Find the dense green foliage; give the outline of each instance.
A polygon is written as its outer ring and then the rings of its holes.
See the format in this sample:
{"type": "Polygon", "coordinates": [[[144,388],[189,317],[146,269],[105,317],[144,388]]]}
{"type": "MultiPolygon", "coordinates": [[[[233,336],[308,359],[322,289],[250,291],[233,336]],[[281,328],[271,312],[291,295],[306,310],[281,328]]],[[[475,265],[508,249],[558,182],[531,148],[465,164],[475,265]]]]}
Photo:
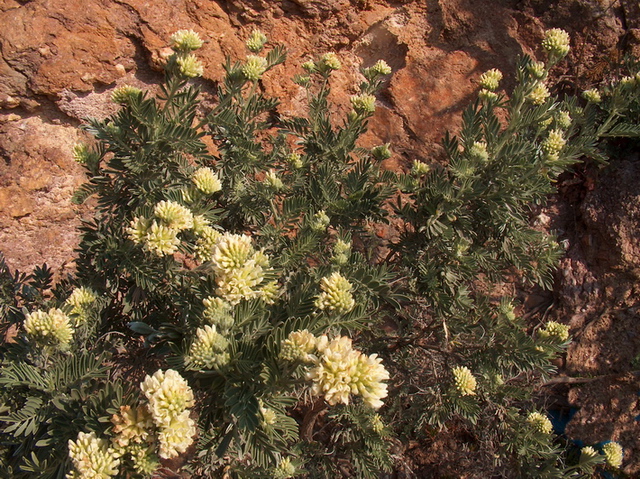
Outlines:
{"type": "MultiPolygon", "coordinates": [[[[517,87],[508,96],[496,93],[502,73],[491,71],[482,76],[480,98],[465,111],[459,136],[445,138],[446,163],[416,162],[407,174],[381,170],[380,163],[391,155],[387,144],[364,150],[357,143],[375,109],[375,98],[390,70],[383,61],[362,70],[363,81],[346,118],[335,119],[329,101],[331,73],[341,65],[334,53],[305,64],[295,82],[307,91],[308,115],[282,118],[276,114],[277,100],[262,95],[259,79],[286,58],[282,47],[274,47],[263,57],[250,54],[244,62],[227,61],[213,110],[204,112],[199,89],[189,81],[202,70],[193,52],[202,43],[194,33],[182,31],[172,37],[175,53],[166,64],[166,78],[157,97],[127,86],[112,94],[121,110],[104,120],[90,120],[85,128],[95,139],[94,146],[76,146],[75,157],[87,167],[88,182],[76,193],[76,201],[96,198],[94,218],[82,224],[76,275],[54,285],[46,266],[26,276],[0,268],[2,347],[0,410],[0,451],[10,477],[84,477],[88,470],[145,478],[159,467],[161,459],[186,458],[185,469],[198,477],[374,477],[393,468],[390,438],[433,434],[450,425],[467,430],[477,443],[479,463],[506,477],[586,477],[605,460],[596,452],[571,459],[552,433],[550,421],[533,407],[534,386],[554,371],[552,360],[569,344],[568,327],[552,322],[533,327],[517,315],[518,305],[499,288],[510,277],[549,288],[561,250],[554,237],[533,224],[530,206],[545,202],[559,174],[583,158],[606,162],[606,138],[638,135],[640,78],[637,73],[583,99],[550,95],[546,83],[549,71],[565,54],[562,34],[552,30],[547,39],[548,65],[524,57],[516,68],[517,87]],[[380,223],[390,224],[400,233],[382,249],[373,232],[380,223]],[[134,367],[125,363],[143,350],[146,359],[134,367]],[[384,319],[398,326],[388,334],[379,329],[384,319]],[[216,145],[215,155],[205,146],[204,135],[216,145]]],[[[266,40],[255,31],[247,45],[251,52],[260,53],[266,40]]]]}

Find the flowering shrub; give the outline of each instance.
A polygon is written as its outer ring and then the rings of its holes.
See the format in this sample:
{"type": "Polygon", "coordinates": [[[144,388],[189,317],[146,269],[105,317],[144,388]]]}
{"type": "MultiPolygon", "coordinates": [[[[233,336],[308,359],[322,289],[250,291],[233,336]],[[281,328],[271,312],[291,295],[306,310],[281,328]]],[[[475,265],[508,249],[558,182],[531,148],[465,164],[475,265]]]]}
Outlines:
{"type": "Polygon", "coordinates": [[[0,451],[13,478],[35,474],[76,477],[150,476],[168,459],[182,458],[194,477],[374,477],[392,468],[389,417],[408,434],[435,433],[452,421],[474,430],[497,470],[510,469],[525,477],[543,469],[556,477],[575,477],[605,462],[618,468],[623,454],[607,444],[600,455],[585,448],[577,463],[565,466],[563,451],[554,444],[550,419],[533,409],[530,398],[535,382],[553,372],[552,361],[570,342],[569,327],[553,321],[532,330],[518,314],[514,299],[492,296],[495,284],[514,274],[548,288],[560,249],[552,236],[530,227],[528,207],[550,194],[555,177],[583,156],[604,160],[601,137],[640,133],[626,115],[637,110],[637,76],[587,96],[588,104],[553,96],[548,71],[569,52],[569,37],[556,28],[545,35],[546,64],[525,56],[518,65],[515,90],[508,95],[500,90],[503,73],[494,69],[480,76],[478,101],[465,112],[460,137],[446,137],[447,166],[416,158],[407,174],[382,171],[379,163],[392,155],[389,144],[363,149],[356,143],[376,109],[377,95],[391,69],[382,59],[360,71],[364,79],[345,118],[335,119],[329,100],[331,74],[343,66],[337,54],[329,52],[304,63],[294,82],[308,93],[308,115],[275,119],[276,100],[265,97],[259,81],[286,58],[283,47],[267,48],[267,36],[254,29],[246,45],[249,53],[243,62],[227,62],[214,109],[204,113],[198,88],[189,82],[204,71],[195,51],[203,45],[198,33],[181,29],[170,38],[174,54],[167,60],[165,81],[158,97],[131,87],[120,87],[111,94],[120,111],[104,120],[90,120],[86,128],[97,142],[73,147],[74,158],[87,169],[88,181],[77,191],[75,199],[97,198],[94,218],[82,224],[76,276],[53,286],[51,272],[41,268],[27,279],[7,279],[11,291],[1,321],[19,331],[15,341],[3,344],[0,451]],[[144,371],[155,368],[137,388],[115,372],[127,366],[126,354],[137,349],[144,337],[144,371]],[[386,260],[376,261],[376,223],[391,223],[400,234],[386,245],[386,260]],[[385,335],[377,325],[384,317],[409,324],[406,338],[385,335]],[[213,156],[202,139],[206,134],[217,147],[213,156]]]}

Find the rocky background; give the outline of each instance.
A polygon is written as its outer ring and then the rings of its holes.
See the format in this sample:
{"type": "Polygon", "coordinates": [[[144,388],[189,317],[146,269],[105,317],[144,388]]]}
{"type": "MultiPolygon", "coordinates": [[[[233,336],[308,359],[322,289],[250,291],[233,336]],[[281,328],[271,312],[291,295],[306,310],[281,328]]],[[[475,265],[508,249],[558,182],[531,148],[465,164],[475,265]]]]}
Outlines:
{"type": "MultiPolygon", "coordinates": [[[[266,92],[281,99],[280,112],[303,112],[304,92],[289,79],[302,71],[299,64],[318,53],[335,51],[344,65],[333,77],[335,109],[346,112],[358,78],[358,68],[384,58],[395,72],[382,94],[363,147],[390,142],[395,153],[386,166],[400,170],[415,160],[435,162],[440,154],[439,140],[447,130],[455,132],[463,109],[475,99],[479,74],[493,67],[505,72],[505,86],[509,88],[517,55],[535,52],[546,28],[562,27],[572,35],[572,53],[556,73],[562,89],[573,92],[595,85],[612,73],[611,64],[628,52],[640,57],[640,3],[634,0],[413,0],[153,0],[0,0],[0,202],[0,248],[11,268],[26,271],[45,262],[58,271],[71,270],[78,220],[88,209],[71,205],[72,190],[84,181],[82,170],[72,161],[72,145],[88,137],[77,127],[88,117],[104,117],[114,111],[108,97],[115,87],[125,84],[152,89],[162,78],[161,68],[170,35],[178,29],[193,28],[207,43],[198,53],[206,68],[200,83],[205,92],[211,92],[223,74],[221,66],[227,56],[238,60],[245,56],[244,41],[253,28],[260,28],[272,42],[287,45],[288,60],[261,83],[266,92]]],[[[616,439],[626,448],[625,471],[631,475],[640,473],[638,405],[640,344],[637,291],[640,274],[639,224],[640,220],[640,171],[637,151],[627,151],[607,169],[579,168],[559,182],[560,193],[541,215],[569,246],[553,293],[535,292],[522,296],[529,315],[542,314],[570,325],[575,340],[561,366],[561,377],[545,388],[554,393],[555,407],[578,411],[566,430],[569,437],[589,443],[616,439]]],[[[435,443],[406,454],[412,471],[421,471],[417,477],[459,477],[459,468],[447,462],[435,443]]]]}

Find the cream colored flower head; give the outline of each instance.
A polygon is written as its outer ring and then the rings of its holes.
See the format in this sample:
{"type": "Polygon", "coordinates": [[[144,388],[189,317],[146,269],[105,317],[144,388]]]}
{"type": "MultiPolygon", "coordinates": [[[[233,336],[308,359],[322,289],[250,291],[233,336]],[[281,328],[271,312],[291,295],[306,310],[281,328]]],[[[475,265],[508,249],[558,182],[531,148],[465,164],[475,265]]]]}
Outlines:
{"type": "Polygon", "coordinates": [[[73,318],[75,328],[85,321],[86,321],[87,317],[95,308],[99,299],[97,294],[92,289],[85,287],[79,287],[74,289],[74,290],[64,303],[72,307],[71,314],[76,316],[73,318]]]}
{"type": "Polygon", "coordinates": [[[622,464],[623,458],[623,447],[618,443],[613,441],[605,444],[602,448],[603,453],[605,457],[607,464],[614,468],[620,468],[622,464]]]}
{"type": "Polygon", "coordinates": [[[248,300],[262,297],[262,290],[258,287],[264,280],[264,269],[254,260],[249,260],[241,267],[235,268],[216,277],[218,288],[214,292],[232,305],[236,305],[242,300],[248,300]]]}
{"type": "Polygon", "coordinates": [[[318,232],[326,230],[330,223],[330,218],[323,209],[315,214],[311,223],[311,229],[318,232]]]}
{"type": "Polygon", "coordinates": [[[326,336],[323,341],[320,337],[317,344],[322,346],[321,355],[316,366],[308,372],[307,379],[314,381],[311,390],[314,395],[322,395],[331,406],[339,403],[349,404],[351,394],[362,396],[365,403],[371,407],[377,409],[383,405],[382,399],[387,396],[387,385],[381,381],[389,380],[389,374],[381,363],[381,359],[375,355],[367,356],[358,351],[353,349],[351,340],[346,337],[339,337],[327,342],[326,336]]]}
{"type": "Polygon", "coordinates": [[[541,80],[545,78],[547,73],[546,68],[544,62],[533,61],[529,64],[527,68],[532,77],[536,79],[541,80]]]}
{"type": "MultiPolygon", "coordinates": [[[[218,230],[210,226],[203,226],[195,233],[199,236],[196,242],[196,249],[195,253],[196,257],[199,261],[211,261],[213,249],[222,235],[218,230]]],[[[195,216],[194,218],[194,232],[196,227],[195,216]]]]}
{"type": "Polygon", "coordinates": [[[487,143],[482,141],[475,141],[469,148],[468,152],[470,157],[477,159],[481,161],[486,161],[490,158],[487,149],[487,143]]]}
{"type": "Polygon", "coordinates": [[[487,71],[482,74],[480,78],[480,83],[481,87],[490,91],[494,91],[498,89],[500,81],[502,80],[503,76],[502,72],[499,70],[494,68],[487,71]]]}
{"type": "Polygon", "coordinates": [[[211,325],[213,325],[222,332],[227,331],[234,325],[234,319],[232,315],[233,306],[221,298],[215,297],[207,297],[203,302],[205,309],[203,313],[204,319],[211,325]]]}
{"type": "Polygon", "coordinates": [[[414,176],[419,177],[427,174],[431,171],[431,167],[427,164],[423,162],[415,159],[412,165],[411,174],[414,176]]]}
{"type": "Polygon", "coordinates": [[[198,33],[192,30],[183,29],[176,32],[170,37],[172,48],[178,52],[188,52],[196,50],[203,46],[203,42],[200,38],[198,33]]]}
{"type": "Polygon", "coordinates": [[[268,64],[266,59],[262,57],[254,55],[248,55],[242,70],[243,75],[250,81],[255,81],[259,80],[267,68],[268,64]]]}
{"type": "Polygon", "coordinates": [[[457,367],[453,368],[452,372],[454,379],[454,383],[456,391],[462,396],[466,396],[475,395],[476,391],[477,383],[475,378],[471,372],[468,367],[462,366],[457,367]]]}
{"type": "Polygon", "coordinates": [[[585,90],[582,94],[583,98],[589,102],[592,103],[599,103],[603,100],[602,99],[600,92],[596,89],[588,89],[590,90],[585,90]]]}
{"type": "Polygon", "coordinates": [[[177,236],[178,230],[166,226],[153,221],[144,238],[144,248],[150,252],[160,256],[171,255],[176,252],[180,244],[180,240],[177,236]]]}
{"type": "Polygon", "coordinates": [[[568,54],[570,49],[570,38],[567,32],[558,28],[554,28],[545,32],[545,37],[542,42],[542,46],[547,52],[550,57],[559,59],[562,58],[568,54]]]}
{"type": "Polygon", "coordinates": [[[89,147],[83,143],[78,144],[74,145],[72,152],[73,159],[80,165],[86,165],[91,153],[89,147]]]}
{"type": "Polygon", "coordinates": [[[316,337],[306,329],[291,332],[287,338],[282,343],[279,357],[287,361],[298,361],[310,363],[314,361],[316,357],[311,354],[315,351],[316,345],[316,337]]]}
{"type": "Polygon", "coordinates": [[[566,143],[566,139],[564,138],[562,130],[556,129],[550,131],[546,139],[542,142],[541,147],[542,151],[547,155],[558,153],[562,150],[566,143]]]}
{"type": "Polygon", "coordinates": [[[173,201],[161,201],[154,207],[154,215],[161,220],[165,226],[171,229],[181,231],[181,230],[190,229],[193,227],[193,214],[188,208],[173,201]]]}
{"type": "Polygon", "coordinates": [[[553,338],[562,343],[566,342],[569,338],[569,326],[553,321],[549,321],[544,327],[538,331],[539,336],[545,338],[553,338]]]}
{"type": "Polygon", "coordinates": [[[151,225],[151,220],[141,217],[137,217],[130,222],[130,226],[126,230],[127,236],[136,244],[144,243],[150,227],[151,225]]]}
{"type": "Polygon", "coordinates": [[[478,94],[479,99],[485,102],[493,102],[498,100],[498,94],[492,91],[485,88],[482,88],[478,94]]]}
{"type": "Polygon", "coordinates": [[[274,471],[273,475],[273,479],[288,479],[293,478],[296,474],[296,469],[295,465],[291,462],[290,458],[286,457],[281,459],[278,464],[274,471]]]}
{"type": "Polygon", "coordinates": [[[198,190],[209,195],[217,192],[222,189],[222,185],[218,176],[211,168],[205,167],[201,167],[193,174],[192,180],[198,190]]]}
{"type": "Polygon", "coordinates": [[[215,326],[207,325],[202,328],[198,328],[196,332],[197,337],[190,347],[188,355],[185,358],[185,365],[191,369],[218,369],[228,363],[230,358],[227,351],[229,344],[227,340],[220,334],[216,330],[215,326]]]}
{"type": "Polygon", "coordinates": [[[555,116],[555,121],[559,128],[563,129],[567,129],[571,126],[572,120],[571,116],[570,116],[569,112],[565,111],[559,111],[555,116]]]}
{"type": "Polygon", "coordinates": [[[381,59],[382,60],[379,60],[371,67],[372,71],[380,75],[387,75],[392,73],[392,69],[391,68],[387,63],[387,62],[381,59]]]}
{"type": "Polygon", "coordinates": [[[185,76],[190,78],[199,77],[203,75],[204,71],[203,66],[201,62],[196,55],[192,54],[187,54],[189,55],[179,56],[176,61],[179,67],[180,73],[185,76]]]}
{"type": "Polygon", "coordinates": [[[332,70],[337,70],[341,68],[341,63],[337,55],[333,52],[329,52],[322,55],[320,59],[320,63],[332,70]]]}
{"type": "Polygon", "coordinates": [[[194,399],[192,391],[187,382],[180,375],[177,371],[170,369],[166,371],[158,370],[151,376],[147,376],[140,386],[142,392],[149,402],[149,408],[155,424],[160,427],[166,427],[172,423],[173,419],[182,414],[187,408],[192,407],[194,403],[194,399]]]}
{"type": "Polygon", "coordinates": [[[527,95],[526,99],[535,105],[541,105],[550,97],[550,93],[546,85],[542,82],[538,82],[532,91],[527,95]]]}
{"type": "Polygon", "coordinates": [[[160,462],[153,445],[143,444],[133,444],[127,447],[127,452],[130,456],[134,471],[144,477],[150,477],[155,471],[161,467],[160,462]]]}
{"type": "Polygon", "coordinates": [[[50,345],[62,350],[66,350],[68,348],[73,336],[74,331],[70,319],[62,310],[53,308],[46,312],[39,310],[27,315],[23,324],[23,326],[28,336],[39,344],[50,345]]]}
{"type": "Polygon", "coordinates": [[[546,434],[551,434],[553,427],[551,421],[544,415],[538,412],[531,412],[527,418],[527,423],[535,430],[541,433],[546,434]]]}
{"type": "Polygon", "coordinates": [[[284,188],[284,184],[280,178],[274,170],[269,170],[266,174],[264,180],[264,184],[269,188],[275,191],[279,191],[284,188]]]}
{"type": "Polygon", "coordinates": [[[193,442],[193,437],[196,433],[196,427],[195,423],[189,416],[189,411],[185,411],[172,417],[170,422],[165,426],[160,428],[158,435],[159,449],[159,456],[164,459],[171,459],[178,456],[186,451],[193,442]]]}
{"type": "Polygon", "coordinates": [[[113,432],[117,435],[111,440],[120,448],[124,448],[132,444],[140,444],[146,442],[149,437],[154,426],[153,421],[148,409],[144,406],[140,406],[133,408],[130,406],[121,406],[119,413],[114,414],[111,418],[111,422],[113,425],[113,432]]]}
{"type": "Polygon", "coordinates": [[[586,446],[581,449],[581,456],[582,456],[589,459],[597,457],[599,454],[594,448],[590,446],[586,446]]]}
{"type": "Polygon", "coordinates": [[[254,53],[259,53],[264,47],[268,40],[265,34],[263,34],[259,29],[254,29],[246,42],[246,46],[248,50],[254,53]]]}
{"type": "Polygon", "coordinates": [[[228,233],[224,233],[218,240],[213,248],[211,261],[217,274],[229,273],[235,269],[243,267],[255,252],[253,247],[251,238],[246,235],[241,235],[228,233]]]}
{"type": "Polygon", "coordinates": [[[316,298],[315,305],[318,309],[323,310],[334,311],[339,314],[346,313],[352,310],[355,305],[355,302],[351,293],[352,287],[350,282],[338,272],[334,272],[330,276],[322,278],[320,285],[321,291],[320,295],[316,298]]]}
{"type": "Polygon", "coordinates": [[[94,432],[88,433],[80,432],[77,437],[76,441],[68,440],[69,457],[74,467],[71,477],[105,479],[117,476],[120,460],[114,450],[110,448],[107,440],[98,438],[94,432]]]}
{"type": "Polygon", "coordinates": [[[350,99],[352,106],[357,113],[361,113],[370,114],[375,112],[375,105],[376,99],[374,95],[368,94],[360,94],[352,97],[350,99]]]}
{"type": "Polygon", "coordinates": [[[114,89],[111,94],[111,101],[118,104],[129,104],[132,98],[139,95],[143,91],[136,87],[129,85],[124,85],[114,89]]]}

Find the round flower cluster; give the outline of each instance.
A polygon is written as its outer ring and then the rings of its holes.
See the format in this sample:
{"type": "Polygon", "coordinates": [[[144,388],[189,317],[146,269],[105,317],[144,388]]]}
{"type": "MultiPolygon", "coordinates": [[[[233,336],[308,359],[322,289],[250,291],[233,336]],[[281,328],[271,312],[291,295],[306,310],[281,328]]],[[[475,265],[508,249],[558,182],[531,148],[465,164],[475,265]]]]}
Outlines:
{"type": "Polygon", "coordinates": [[[470,157],[477,159],[481,161],[487,161],[489,157],[488,151],[487,150],[487,146],[486,142],[480,141],[475,141],[469,148],[468,152],[470,157]]]}
{"type": "Polygon", "coordinates": [[[211,168],[205,167],[201,167],[193,174],[192,180],[198,190],[205,194],[209,195],[220,191],[222,188],[221,182],[218,176],[211,168]]]}
{"type": "Polygon", "coordinates": [[[320,59],[320,64],[331,70],[337,70],[341,68],[341,63],[337,56],[334,52],[329,52],[322,55],[320,59]]]}
{"type": "Polygon", "coordinates": [[[538,82],[533,89],[527,96],[526,99],[535,105],[542,105],[547,99],[551,95],[547,87],[544,83],[538,82]]]}
{"type": "Polygon", "coordinates": [[[566,342],[569,338],[569,326],[553,321],[549,321],[544,327],[538,331],[539,336],[543,338],[552,338],[557,340],[562,343],[566,342]]]}
{"type": "Polygon", "coordinates": [[[476,379],[468,368],[464,366],[460,366],[453,368],[452,372],[454,380],[455,388],[458,394],[462,396],[466,396],[475,395],[475,392],[477,385],[476,379]]]}
{"type": "Polygon", "coordinates": [[[223,333],[227,332],[234,325],[234,319],[231,314],[232,306],[221,298],[209,297],[203,300],[205,308],[203,315],[207,322],[211,325],[213,325],[223,333]]]}
{"type": "Polygon", "coordinates": [[[371,153],[374,158],[378,161],[383,161],[391,157],[392,153],[389,147],[390,147],[389,143],[376,146],[371,149],[371,153]]]}
{"type": "Polygon", "coordinates": [[[242,68],[242,72],[245,77],[250,81],[255,81],[259,80],[264,72],[266,71],[268,64],[266,59],[262,57],[254,55],[248,55],[245,63],[242,68]]]}
{"type": "Polygon", "coordinates": [[[81,165],[86,165],[91,154],[89,147],[83,143],[79,143],[74,146],[72,150],[72,154],[74,161],[81,165]]]}
{"type": "Polygon", "coordinates": [[[546,74],[545,64],[543,62],[539,62],[533,61],[528,65],[527,69],[531,75],[536,79],[540,80],[545,78],[546,74]]]}
{"type": "Polygon", "coordinates": [[[330,219],[323,209],[315,214],[312,221],[310,226],[313,231],[321,232],[326,230],[330,223],[330,219]]]}
{"type": "Polygon", "coordinates": [[[295,331],[291,332],[287,338],[282,343],[279,357],[287,361],[299,361],[309,363],[313,362],[317,359],[313,356],[316,346],[316,337],[306,329],[305,330],[295,331]]]}
{"type": "Polygon", "coordinates": [[[484,88],[482,89],[481,89],[478,95],[480,100],[481,100],[488,103],[494,102],[498,100],[498,94],[492,91],[485,88],[484,88]]]}
{"type": "Polygon", "coordinates": [[[565,145],[566,141],[561,130],[555,129],[550,131],[547,138],[542,142],[541,147],[542,151],[545,153],[545,157],[549,160],[558,160],[560,152],[565,145]]]}
{"type": "Polygon", "coordinates": [[[189,417],[189,408],[193,406],[194,400],[192,391],[188,384],[176,371],[170,369],[166,371],[159,370],[152,376],[147,376],[140,386],[142,392],[148,400],[148,406],[154,423],[158,429],[159,454],[161,458],[168,459],[175,457],[186,450],[191,445],[196,430],[194,421],[189,417]]]}
{"type": "Polygon", "coordinates": [[[72,307],[71,313],[75,322],[75,327],[86,321],[87,317],[93,312],[98,298],[97,294],[89,288],[85,287],[78,287],[80,288],[75,288],[65,302],[68,305],[72,307]]]}
{"type": "Polygon", "coordinates": [[[198,77],[203,75],[204,71],[203,66],[200,60],[193,54],[179,56],[176,61],[179,67],[181,74],[187,77],[192,78],[198,77]]]}
{"type": "MultiPolygon", "coordinates": [[[[196,258],[200,261],[210,261],[213,248],[222,235],[219,231],[212,227],[205,225],[196,232],[198,238],[196,242],[195,253],[196,258]]],[[[194,222],[194,232],[195,230],[195,220],[194,222]]]]}
{"type": "Polygon", "coordinates": [[[62,310],[53,308],[46,312],[39,310],[27,315],[23,324],[25,330],[28,336],[40,344],[51,345],[62,350],[67,349],[72,338],[74,331],[70,319],[62,310]]]}
{"type": "Polygon", "coordinates": [[[153,445],[141,444],[132,444],[127,449],[127,451],[130,456],[134,471],[145,477],[151,476],[161,465],[160,461],[155,451],[155,447],[153,445]]]}
{"type": "Polygon", "coordinates": [[[570,127],[572,122],[572,119],[568,111],[559,111],[555,116],[555,120],[558,127],[562,129],[566,129],[570,127]]]}
{"type": "Polygon", "coordinates": [[[216,330],[215,326],[208,325],[202,328],[198,328],[196,332],[197,339],[192,343],[188,354],[185,358],[185,365],[191,369],[217,369],[229,363],[230,356],[227,350],[229,345],[228,341],[220,334],[216,330]]]}
{"type": "Polygon", "coordinates": [[[375,112],[375,103],[376,99],[374,95],[368,94],[361,94],[359,95],[355,95],[350,98],[351,103],[354,109],[358,113],[362,113],[369,114],[375,112]]]}
{"type": "Polygon", "coordinates": [[[200,38],[198,33],[192,30],[183,29],[176,32],[170,37],[171,45],[174,50],[178,52],[188,52],[196,50],[202,47],[203,42],[200,38]]]}
{"type": "Polygon", "coordinates": [[[418,160],[414,160],[413,164],[412,165],[411,173],[413,176],[417,176],[417,177],[425,175],[429,173],[431,169],[431,167],[427,164],[418,160]]]}
{"type": "Polygon", "coordinates": [[[275,191],[279,191],[283,189],[284,185],[282,181],[278,176],[273,170],[269,170],[266,174],[264,180],[264,184],[269,188],[275,191]]]}
{"type": "Polygon", "coordinates": [[[338,403],[349,404],[350,394],[361,395],[366,405],[376,409],[383,405],[382,399],[387,396],[387,385],[381,381],[389,379],[389,372],[381,365],[382,360],[375,354],[367,356],[358,351],[353,349],[351,339],[344,337],[339,337],[329,341],[325,335],[316,340],[316,348],[319,357],[314,368],[307,373],[307,378],[313,382],[312,393],[318,395],[322,394],[327,402],[332,406],[338,403]]]}
{"type": "Polygon", "coordinates": [[[255,251],[251,243],[251,238],[245,235],[225,233],[218,240],[212,250],[210,260],[216,275],[216,280],[218,287],[215,293],[232,305],[238,304],[242,299],[262,298],[266,300],[270,298],[273,291],[267,290],[263,291],[259,287],[264,280],[265,269],[269,267],[269,258],[260,251],[255,251]]]}
{"type": "Polygon", "coordinates": [[[117,454],[113,449],[109,447],[107,440],[98,438],[94,432],[88,433],[80,432],[76,441],[68,440],[69,456],[74,468],[66,477],[70,479],[82,479],[89,478],[104,479],[117,476],[120,460],[117,454]]]}
{"type": "Polygon", "coordinates": [[[296,469],[295,465],[291,462],[290,458],[282,458],[275,469],[273,475],[273,479],[288,479],[293,478],[296,474],[296,469]]]}
{"type": "Polygon", "coordinates": [[[586,446],[581,449],[581,457],[583,457],[587,459],[591,459],[597,457],[599,454],[594,448],[590,446],[586,446]]]}
{"type": "Polygon", "coordinates": [[[602,99],[601,95],[597,89],[588,89],[590,90],[585,90],[582,94],[583,98],[589,102],[592,103],[599,103],[603,100],[602,99]]]}
{"type": "Polygon", "coordinates": [[[268,40],[268,39],[259,29],[254,29],[246,42],[246,46],[248,50],[254,53],[259,53],[264,47],[268,40]]]}
{"type": "Polygon", "coordinates": [[[130,103],[132,97],[137,96],[143,91],[136,87],[129,85],[124,85],[114,89],[110,97],[112,102],[125,105],[130,103]]]}
{"type": "Polygon", "coordinates": [[[287,156],[287,160],[293,169],[299,169],[303,167],[303,164],[300,153],[292,153],[287,156]]]}
{"type": "Polygon", "coordinates": [[[498,89],[500,81],[502,80],[503,76],[502,72],[497,69],[490,69],[482,74],[480,78],[480,83],[481,87],[490,91],[494,91],[498,89]]]}
{"type": "Polygon", "coordinates": [[[154,425],[148,409],[144,406],[140,406],[133,408],[129,405],[120,407],[120,412],[115,414],[110,418],[113,425],[113,431],[116,435],[113,440],[114,444],[121,449],[126,448],[132,444],[141,444],[146,442],[152,433],[154,425]]]}
{"type": "MultiPolygon", "coordinates": [[[[129,238],[136,244],[143,244],[145,249],[159,256],[169,255],[175,253],[180,243],[178,235],[183,230],[194,228],[194,216],[188,208],[173,201],[162,201],[155,206],[153,219],[138,217],[131,221],[130,227],[126,229],[129,238]]],[[[201,219],[198,227],[202,228],[201,219]]]]}
{"type": "Polygon", "coordinates": [[[333,255],[332,260],[335,264],[340,265],[344,265],[348,263],[351,250],[351,243],[346,242],[340,239],[339,238],[333,248],[333,255]]]}
{"type": "Polygon", "coordinates": [[[320,286],[322,293],[316,298],[315,305],[318,309],[323,310],[335,311],[338,314],[350,312],[356,304],[351,293],[352,287],[351,283],[338,272],[333,272],[330,276],[322,278],[320,286]]]}
{"type": "Polygon", "coordinates": [[[551,421],[544,415],[538,412],[531,412],[527,418],[527,422],[532,428],[538,432],[545,434],[550,434],[553,429],[551,421]]]}
{"type": "Polygon", "coordinates": [[[380,75],[387,75],[392,73],[392,70],[390,66],[383,60],[379,60],[371,67],[372,71],[380,75]]]}
{"type": "Polygon", "coordinates": [[[568,33],[562,29],[554,28],[545,32],[545,37],[542,42],[542,46],[547,52],[551,58],[558,59],[562,58],[568,54],[570,49],[570,38],[568,33]]]}
{"type": "Polygon", "coordinates": [[[613,442],[606,443],[602,448],[603,453],[605,457],[607,463],[612,467],[617,468],[621,467],[623,459],[623,448],[619,443],[611,441],[613,442]]]}

